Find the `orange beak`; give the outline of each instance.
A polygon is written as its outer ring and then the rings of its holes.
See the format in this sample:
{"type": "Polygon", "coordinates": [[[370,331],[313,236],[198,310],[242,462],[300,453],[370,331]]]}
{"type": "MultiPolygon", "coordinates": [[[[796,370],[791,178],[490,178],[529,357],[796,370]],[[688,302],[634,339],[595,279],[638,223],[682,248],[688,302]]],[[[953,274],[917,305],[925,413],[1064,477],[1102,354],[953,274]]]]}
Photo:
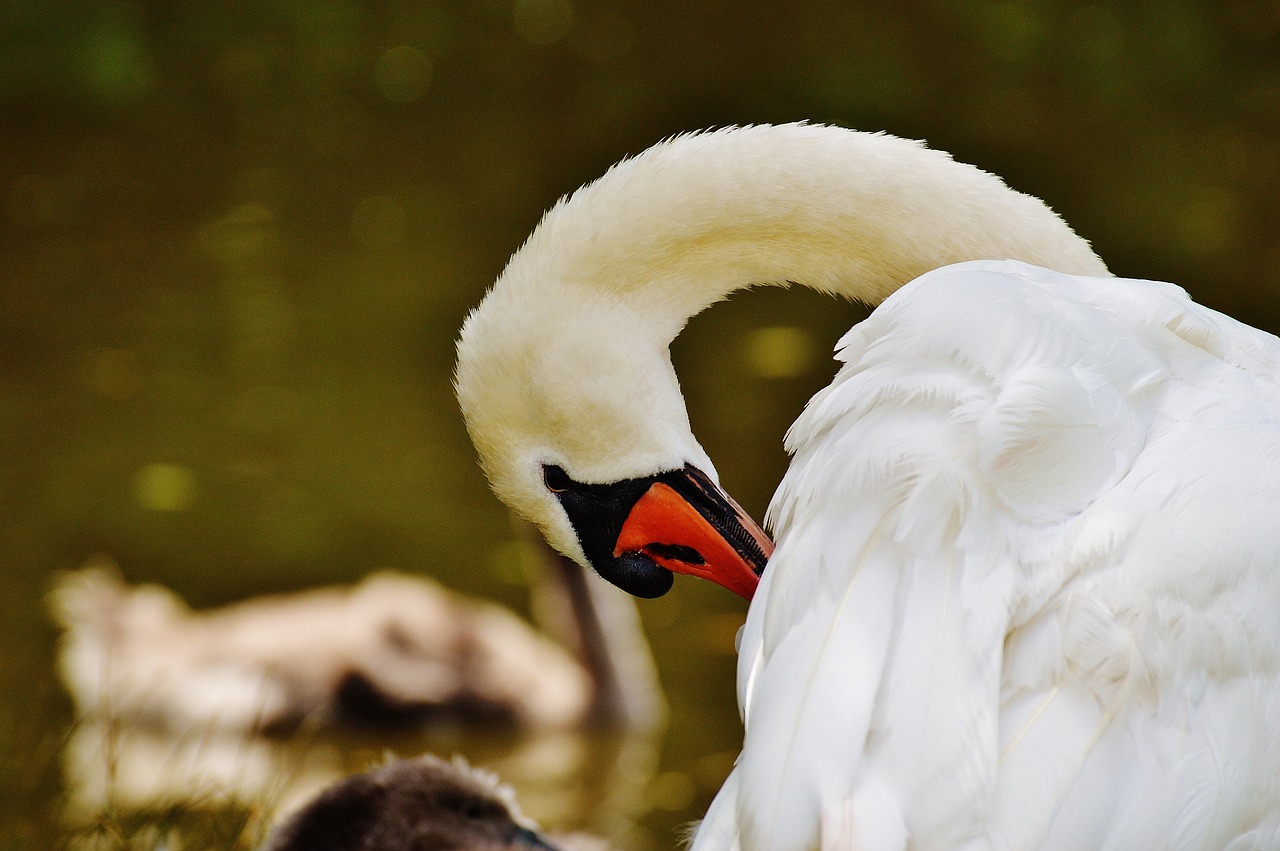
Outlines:
{"type": "Polygon", "coordinates": [[[622,526],[613,551],[615,559],[629,553],[641,553],[666,570],[710,579],[750,601],[759,582],[759,578],[774,547],[769,538],[741,507],[696,468],[686,466],[680,490],[662,481],[655,481],[635,503],[622,526]]]}

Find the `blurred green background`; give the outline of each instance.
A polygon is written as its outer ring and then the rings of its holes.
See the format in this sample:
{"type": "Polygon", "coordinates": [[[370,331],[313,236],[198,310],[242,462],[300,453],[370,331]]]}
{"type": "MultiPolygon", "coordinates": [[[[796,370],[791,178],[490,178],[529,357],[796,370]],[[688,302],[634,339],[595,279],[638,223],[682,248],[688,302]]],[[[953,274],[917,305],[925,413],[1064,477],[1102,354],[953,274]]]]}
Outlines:
{"type": "MultiPolygon", "coordinates": [[[[0,463],[0,749],[1,848],[53,846],[60,783],[54,753],[72,713],[51,674],[55,636],[40,602],[52,572],[109,552],[132,581],[160,581],[202,606],[261,592],[353,580],[380,566],[434,574],[455,588],[522,608],[526,602],[507,517],[481,479],[449,385],[456,328],[549,204],[616,161],[672,133],[717,125],[808,119],[920,138],[995,173],[1058,209],[1119,274],[1177,281],[1201,301],[1270,331],[1280,330],[1280,10],[1278,0],[1135,0],[1131,2],[677,2],[673,0],[480,0],[448,2],[297,0],[132,2],[15,0],[0,5],[0,463]]],[[[784,468],[781,435],[808,395],[831,378],[830,345],[862,312],[803,292],[760,291],[740,296],[697,319],[674,347],[694,424],[729,490],[758,517],[784,468]]],[[[665,848],[674,826],[701,814],[739,741],[731,638],[744,606],[722,589],[682,580],[667,598],[642,605],[672,710],[647,826],[650,844],[665,848]]]]}

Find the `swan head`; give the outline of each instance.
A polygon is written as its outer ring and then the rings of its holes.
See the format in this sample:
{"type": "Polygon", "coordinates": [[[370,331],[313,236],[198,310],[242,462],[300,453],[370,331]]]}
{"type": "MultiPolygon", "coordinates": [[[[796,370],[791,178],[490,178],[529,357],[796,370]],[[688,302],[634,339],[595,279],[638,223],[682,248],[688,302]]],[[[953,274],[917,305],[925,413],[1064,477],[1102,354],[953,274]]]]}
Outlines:
{"type": "Polygon", "coordinates": [[[909,140],[824,126],[793,124],[724,129],[672,138],[622,162],[550,209],[466,323],[459,342],[456,382],[461,407],[483,467],[500,499],[537,525],[556,548],[637,596],[658,596],[671,586],[671,571],[703,575],[750,597],[772,544],[719,488],[713,466],[693,436],[667,349],[692,315],[737,289],[758,284],[796,283],[874,305],[920,273],[967,259],[1014,258],[1077,274],[1107,274],[1098,257],[1041,201],[1010,190],[1000,179],[909,140]]]}
{"type": "Polygon", "coordinates": [[[536,524],[554,548],[636,597],[659,597],[673,585],[673,572],[703,576],[749,599],[772,546],[758,526],[720,489],[713,464],[692,434],[667,346],[659,325],[623,298],[551,279],[536,287],[519,285],[514,279],[547,272],[528,258],[528,244],[514,258],[482,304],[468,318],[460,335],[455,380],[460,406],[482,466],[497,496],[519,515],[536,524]]]}

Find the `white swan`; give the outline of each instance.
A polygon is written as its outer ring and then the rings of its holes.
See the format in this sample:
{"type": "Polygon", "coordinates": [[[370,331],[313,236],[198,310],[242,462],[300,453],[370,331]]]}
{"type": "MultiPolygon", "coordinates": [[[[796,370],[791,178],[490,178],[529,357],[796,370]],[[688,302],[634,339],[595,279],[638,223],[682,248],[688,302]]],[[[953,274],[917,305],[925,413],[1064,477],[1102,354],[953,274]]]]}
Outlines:
{"type": "Polygon", "coordinates": [[[739,700],[746,728],[743,753],[694,840],[694,848],[754,851],[933,849],[1280,849],[1280,340],[1196,305],[1172,285],[1110,278],[1101,260],[1042,203],[973,168],[908,141],[814,125],[737,128],[676,138],[623,163],[551,209],[462,330],[456,380],[466,423],[496,492],[562,550],[626,589],[656,595],[671,585],[669,571],[702,573],[748,595],[768,546],[718,487],[711,463],[691,433],[667,348],[689,317],[738,287],[792,282],[882,306],[839,342],[840,372],[793,426],[787,444],[795,457],[768,511],[779,542],[751,606],[739,651],[739,700]]]}

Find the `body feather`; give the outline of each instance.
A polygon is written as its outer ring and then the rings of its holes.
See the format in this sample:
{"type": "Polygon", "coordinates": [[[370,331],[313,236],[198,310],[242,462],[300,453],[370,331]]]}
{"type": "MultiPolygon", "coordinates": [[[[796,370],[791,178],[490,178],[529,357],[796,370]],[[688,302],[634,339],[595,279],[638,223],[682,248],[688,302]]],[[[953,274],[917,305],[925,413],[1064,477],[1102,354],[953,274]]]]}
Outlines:
{"type": "MultiPolygon", "coordinates": [[[[743,849],[892,849],[1275,848],[1280,789],[1280,683],[1280,540],[1270,530],[1280,512],[1280,341],[1196,305],[1175,287],[1150,282],[1066,276],[1012,262],[974,262],[937,270],[904,287],[841,341],[839,376],[809,404],[788,435],[793,462],[769,510],[779,544],[743,631],[739,690],[747,732],[738,769],[715,808],[734,807],[743,849]]],[[[701,836],[694,849],[729,847],[701,836]]]]}

